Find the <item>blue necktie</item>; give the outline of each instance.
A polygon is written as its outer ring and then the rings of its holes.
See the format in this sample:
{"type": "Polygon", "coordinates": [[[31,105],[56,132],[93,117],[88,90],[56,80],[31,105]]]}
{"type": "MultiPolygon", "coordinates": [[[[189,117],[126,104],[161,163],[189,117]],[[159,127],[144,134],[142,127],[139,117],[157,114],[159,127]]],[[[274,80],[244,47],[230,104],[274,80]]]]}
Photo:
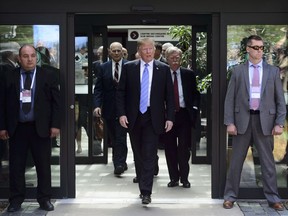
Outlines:
{"type": "Polygon", "coordinates": [[[149,73],[148,68],[149,64],[146,63],[145,66],[142,77],[141,86],[140,104],[140,111],[142,114],[146,112],[147,110],[148,100],[149,84],[149,73]]]}

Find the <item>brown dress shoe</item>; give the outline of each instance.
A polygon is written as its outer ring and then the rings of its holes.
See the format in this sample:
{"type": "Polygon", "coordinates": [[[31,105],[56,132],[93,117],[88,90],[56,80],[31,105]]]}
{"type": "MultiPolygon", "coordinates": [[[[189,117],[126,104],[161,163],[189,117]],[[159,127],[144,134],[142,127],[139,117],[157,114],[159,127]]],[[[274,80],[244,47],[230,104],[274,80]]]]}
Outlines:
{"type": "Polygon", "coordinates": [[[232,209],[234,204],[234,202],[228,201],[226,201],[228,200],[224,201],[223,206],[223,208],[228,209],[232,209]]]}
{"type": "Polygon", "coordinates": [[[273,203],[269,204],[269,207],[273,208],[275,210],[279,211],[283,211],[284,209],[284,207],[282,203],[278,202],[277,203],[273,203]]]}

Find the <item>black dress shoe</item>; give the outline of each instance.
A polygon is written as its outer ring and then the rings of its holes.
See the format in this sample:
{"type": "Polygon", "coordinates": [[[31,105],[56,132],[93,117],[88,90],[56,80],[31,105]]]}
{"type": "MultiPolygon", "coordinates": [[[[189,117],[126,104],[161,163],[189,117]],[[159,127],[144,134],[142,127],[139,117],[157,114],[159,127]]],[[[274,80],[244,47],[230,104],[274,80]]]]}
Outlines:
{"type": "Polygon", "coordinates": [[[149,195],[143,195],[142,200],[142,204],[146,205],[150,203],[151,203],[151,196],[149,195]]]}
{"type": "Polygon", "coordinates": [[[172,180],[166,185],[169,187],[174,187],[179,185],[179,182],[174,180],[172,180]]]}
{"type": "Polygon", "coordinates": [[[190,188],[191,186],[189,181],[184,181],[183,183],[182,181],[183,187],[184,188],[190,188]]]}
{"type": "Polygon", "coordinates": [[[49,201],[44,201],[40,203],[39,204],[41,209],[47,211],[53,211],[54,209],[54,207],[52,203],[48,200],[49,201]]]}
{"type": "Polygon", "coordinates": [[[117,166],[114,171],[114,174],[117,175],[122,175],[120,174],[124,173],[124,167],[120,165],[121,166],[117,166]]]}
{"type": "Polygon", "coordinates": [[[7,209],[8,212],[15,212],[20,210],[21,208],[21,204],[10,203],[7,209]]]}
{"type": "Polygon", "coordinates": [[[139,182],[137,176],[133,178],[133,183],[138,183],[139,182]]]}
{"type": "Polygon", "coordinates": [[[157,165],[156,163],[154,171],[154,176],[157,176],[159,172],[159,166],[157,161],[157,165]]]}
{"type": "Polygon", "coordinates": [[[128,167],[126,163],[125,163],[124,167],[124,171],[127,171],[128,169],[128,167]]]}

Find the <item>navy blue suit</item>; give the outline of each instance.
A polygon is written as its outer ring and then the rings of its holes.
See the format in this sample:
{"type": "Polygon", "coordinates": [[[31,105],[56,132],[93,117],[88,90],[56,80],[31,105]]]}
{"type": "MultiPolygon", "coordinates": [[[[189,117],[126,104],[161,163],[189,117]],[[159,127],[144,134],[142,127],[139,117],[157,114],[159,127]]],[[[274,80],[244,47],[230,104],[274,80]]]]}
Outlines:
{"type": "Polygon", "coordinates": [[[189,169],[190,148],[191,144],[191,134],[192,126],[194,126],[197,115],[197,110],[192,107],[199,107],[199,93],[197,90],[196,77],[193,71],[186,68],[180,67],[180,76],[178,76],[181,80],[185,107],[181,107],[179,111],[175,112],[175,122],[172,129],[167,133],[164,134],[163,137],[165,145],[165,153],[169,174],[170,180],[176,181],[176,182],[180,180],[183,184],[188,181],[189,169]]]}
{"type": "Polygon", "coordinates": [[[172,80],[169,67],[160,61],[154,60],[153,63],[153,74],[150,95],[150,106],[144,114],[141,114],[139,110],[140,98],[140,73],[141,60],[135,60],[125,64],[123,68],[121,78],[117,90],[117,114],[119,117],[123,116],[127,116],[128,124],[128,129],[131,141],[132,148],[134,156],[136,170],[136,174],[139,181],[139,188],[142,195],[150,195],[152,191],[154,172],[157,154],[157,147],[159,139],[159,135],[164,132],[166,120],[174,121],[174,100],[172,80]]]}
{"type": "MultiPolygon", "coordinates": [[[[94,108],[100,107],[102,112],[102,117],[104,118],[105,126],[108,130],[109,138],[111,139],[113,150],[113,159],[114,167],[122,166],[125,167],[127,166],[126,162],[128,149],[127,148],[127,130],[120,125],[118,118],[116,114],[116,91],[118,83],[113,79],[112,64],[112,60],[111,60],[100,65],[101,68],[97,75],[94,91],[94,108]]],[[[127,60],[122,59],[122,69],[124,64],[127,60]]]]}

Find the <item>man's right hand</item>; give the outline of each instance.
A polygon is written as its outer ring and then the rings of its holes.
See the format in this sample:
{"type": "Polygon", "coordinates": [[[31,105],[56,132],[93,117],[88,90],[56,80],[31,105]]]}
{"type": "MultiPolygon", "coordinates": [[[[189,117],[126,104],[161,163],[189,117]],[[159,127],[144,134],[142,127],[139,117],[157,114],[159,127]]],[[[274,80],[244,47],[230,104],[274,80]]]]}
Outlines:
{"type": "Polygon", "coordinates": [[[128,128],[128,123],[129,123],[126,116],[124,116],[126,115],[122,116],[119,118],[119,122],[122,127],[127,128],[128,128]]]}
{"type": "Polygon", "coordinates": [[[227,126],[227,133],[230,135],[237,135],[237,129],[235,125],[233,124],[231,124],[227,126]]]}
{"type": "Polygon", "coordinates": [[[9,139],[8,131],[6,130],[0,130],[0,139],[5,140],[9,139]]]}

